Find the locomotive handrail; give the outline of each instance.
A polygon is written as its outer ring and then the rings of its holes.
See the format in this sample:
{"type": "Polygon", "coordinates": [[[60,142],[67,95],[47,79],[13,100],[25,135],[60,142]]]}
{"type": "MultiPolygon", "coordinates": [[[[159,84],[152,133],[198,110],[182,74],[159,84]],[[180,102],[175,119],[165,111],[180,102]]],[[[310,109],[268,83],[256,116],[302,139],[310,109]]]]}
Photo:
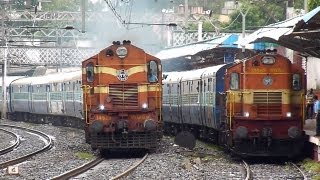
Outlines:
{"type": "Polygon", "coordinates": [[[304,125],[305,123],[305,98],[304,93],[301,93],[301,100],[302,98],[301,102],[302,100],[301,107],[302,105],[301,109],[302,113],[301,111],[302,117],[302,121],[304,125]]]}
{"type": "Polygon", "coordinates": [[[157,105],[161,106],[159,108],[160,113],[159,111],[160,115],[159,119],[162,123],[161,118],[162,120],[162,101],[161,103],[162,97],[161,98],[162,90],[160,93],[161,87],[160,89],[160,85],[158,82],[156,85],[157,89],[156,90],[157,97],[156,98],[156,105],[159,106],[157,105]],[[158,98],[159,100],[161,102],[158,102],[158,98]]]}
{"type": "Polygon", "coordinates": [[[231,130],[232,117],[234,114],[235,113],[231,111],[234,110],[234,99],[231,98],[234,97],[232,98],[236,97],[233,95],[235,94],[229,91],[227,91],[229,103],[229,127],[231,130]]]}
{"type": "Polygon", "coordinates": [[[85,93],[84,96],[85,110],[85,118],[86,124],[89,124],[88,117],[88,113],[87,110],[88,112],[87,107],[87,97],[86,99],[87,95],[87,89],[90,89],[92,87],[89,85],[82,85],[81,88],[83,88],[85,93]]]}

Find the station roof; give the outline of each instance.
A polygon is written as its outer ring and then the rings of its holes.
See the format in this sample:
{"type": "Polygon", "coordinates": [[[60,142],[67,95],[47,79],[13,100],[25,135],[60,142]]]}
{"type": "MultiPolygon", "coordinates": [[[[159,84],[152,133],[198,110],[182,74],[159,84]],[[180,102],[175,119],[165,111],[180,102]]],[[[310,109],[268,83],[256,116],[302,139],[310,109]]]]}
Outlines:
{"type": "Polygon", "coordinates": [[[247,45],[251,43],[262,42],[268,42],[275,43],[293,50],[298,51],[307,56],[311,56],[320,58],[320,6],[304,15],[300,16],[270,25],[263,28],[259,29],[238,42],[241,45],[247,45]]]}
{"type": "MultiPolygon", "coordinates": [[[[174,47],[165,49],[156,54],[155,56],[163,60],[168,59],[176,58],[178,57],[191,56],[196,54],[199,52],[215,48],[223,44],[226,44],[227,42],[234,38],[233,35],[229,34],[231,35],[220,36],[216,38],[204,41],[202,41],[194,43],[181,46],[174,47]]],[[[231,46],[235,46],[233,45],[231,44],[231,46]]]]}

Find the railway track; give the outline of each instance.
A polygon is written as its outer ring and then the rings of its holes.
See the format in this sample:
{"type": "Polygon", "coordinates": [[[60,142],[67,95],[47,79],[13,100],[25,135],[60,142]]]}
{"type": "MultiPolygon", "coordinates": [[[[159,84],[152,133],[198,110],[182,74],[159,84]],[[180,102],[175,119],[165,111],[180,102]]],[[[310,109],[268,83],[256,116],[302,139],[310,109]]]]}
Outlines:
{"type": "Polygon", "coordinates": [[[42,132],[27,128],[18,126],[3,124],[1,124],[0,127],[5,127],[9,128],[18,129],[31,133],[35,134],[39,136],[46,141],[45,146],[40,149],[35,151],[19,157],[14,159],[9,160],[4,162],[0,162],[0,166],[1,170],[3,168],[17,164],[27,160],[28,159],[38,154],[48,150],[52,148],[53,144],[53,142],[51,138],[46,134],[42,132]]]}
{"type": "MultiPolygon", "coordinates": [[[[297,169],[301,175],[300,179],[301,177],[303,180],[307,180],[307,178],[303,171],[294,163],[292,162],[287,163],[289,164],[297,169]]],[[[299,178],[298,176],[297,178],[299,178]]]]}
{"type": "Polygon", "coordinates": [[[20,139],[18,135],[15,133],[11,131],[10,131],[0,128],[0,131],[4,132],[4,133],[9,135],[15,138],[15,140],[12,144],[7,147],[4,147],[6,148],[0,150],[0,155],[6,154],[7,153],[11,151],[13,151],[14,148],[18,147],[20,143],[20,139]]]}
{"type": "Polygon", "coordinates": [[[50,179],[54,180],[63,179],[68,179],[76,176],[92,168],[103,161],[104,159],[101,157],[99,157],[95,159],[94,160],[89,162],[69,171],[62,174],[54,177],[50,179]]]}
{"type": "MultiPolygon", "coordinates": [[[[76,179],[82,179],[84,175],[84,177],[89,178],[85,176],[87,171],[91,171],[89,174],[95,172],[91,172],[96,170],[93,169],[93,167],[98,165],[101,166],[106,166],[101,162],[105,161],[108,162],[108,160],[105,160],[101,157],[99,157],[94,160],[88,163],[82,165],[69,171],[49,179],[55,180],[62,179],[71,179],[69,178],[76,179]],[[101,164],[101,165],[98,164],[102,163],[101,164]],[[77,176],[80,175],[82,176],[77,176]]],[[[123,178],[127,176],[132,172],[140,165],[145,161],[148,156],[148,154],[145,155],[145,156],[131,166],[127,168],[122,172],[114,176],[108,176],[111,177],[107,179],[115,180],[123,178]]],[[[122,165],[121,167],[117,167],[120,169],[124,168],[123,167],[122,165]]],[[[108,174],[112,174],[112,172],[108,172],[108,174]]],[[[113,161],[111,158],[109,161],[113,161]]],[[[100,171],[102,170],[97,170],[100,171]]]]}
{"type": "Polygon", "coordinates": [[[132,166],[130,167],[125,171],[111,178],[111,180],[116,180],[122,178],[126,176],[131,172],[137,168],[141,163],[143,163],[148,156],[148,154],[146,154],[143,158],[132,166]]]}
{"type": "Polygon", "coordinates": [[[246,180],[251,180],[252,178],[251,174],[250,167],[243,159],[242,161],[243,165],[245,169],[245,177],[244,175],[245,179],[246,180]]]}
{"type": "Polygon", "coordinates": [[[271,179],[269,178],[276,179],[301,179],[305,180],[308,178],[307,177],[303,172],[295,163],[291,162],[280,162],[282,161],[275,163],[266,162],[262,162],[254,164],[250,164],[251,177],[248,179],[271,179]]]}

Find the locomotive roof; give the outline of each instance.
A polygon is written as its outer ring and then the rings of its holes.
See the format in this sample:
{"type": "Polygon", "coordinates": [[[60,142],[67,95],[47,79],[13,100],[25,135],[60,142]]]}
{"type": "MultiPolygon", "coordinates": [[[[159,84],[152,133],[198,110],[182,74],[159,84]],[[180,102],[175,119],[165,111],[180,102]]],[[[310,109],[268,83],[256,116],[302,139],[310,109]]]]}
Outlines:
{"type": "Polygon", "coordinates": [[[200,69],[192,70],[188,71],[174,72],[165,72],[162,74],[167,75],[168,75],[166,79],[162,82],[174,82],[182,80],[193,80],[198,79],[202,76],[205,75],[205,76],[214,74],[220,69],[227,64],[220,64],[222,65],[213,66],[200,69]]]}
{"type": "Polygon", "coordinates": [[[49,74],[43,76],[29,77],[24,78],[16,80],[16,81],[12,83],[17,85],[22,84],[43,84],[52,83],[63,82],[73,80],[81,80],[81,71],[79,70],[80,71],[66,72],[67,73],[62,72],[49,74]]]}

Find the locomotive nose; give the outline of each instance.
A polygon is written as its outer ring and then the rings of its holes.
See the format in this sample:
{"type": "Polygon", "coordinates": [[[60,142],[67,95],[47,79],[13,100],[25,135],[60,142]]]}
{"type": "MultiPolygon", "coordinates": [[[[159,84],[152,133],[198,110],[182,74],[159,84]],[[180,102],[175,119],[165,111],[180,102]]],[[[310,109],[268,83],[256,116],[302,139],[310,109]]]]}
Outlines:
{"type": "Polygon", "coordinates": [[[89,126],[91,132],[97,133],[102,132],[104,124],[103,126],[103,123],[100,121],[97,120],[95,121],[91,124],[89,126]]]}

